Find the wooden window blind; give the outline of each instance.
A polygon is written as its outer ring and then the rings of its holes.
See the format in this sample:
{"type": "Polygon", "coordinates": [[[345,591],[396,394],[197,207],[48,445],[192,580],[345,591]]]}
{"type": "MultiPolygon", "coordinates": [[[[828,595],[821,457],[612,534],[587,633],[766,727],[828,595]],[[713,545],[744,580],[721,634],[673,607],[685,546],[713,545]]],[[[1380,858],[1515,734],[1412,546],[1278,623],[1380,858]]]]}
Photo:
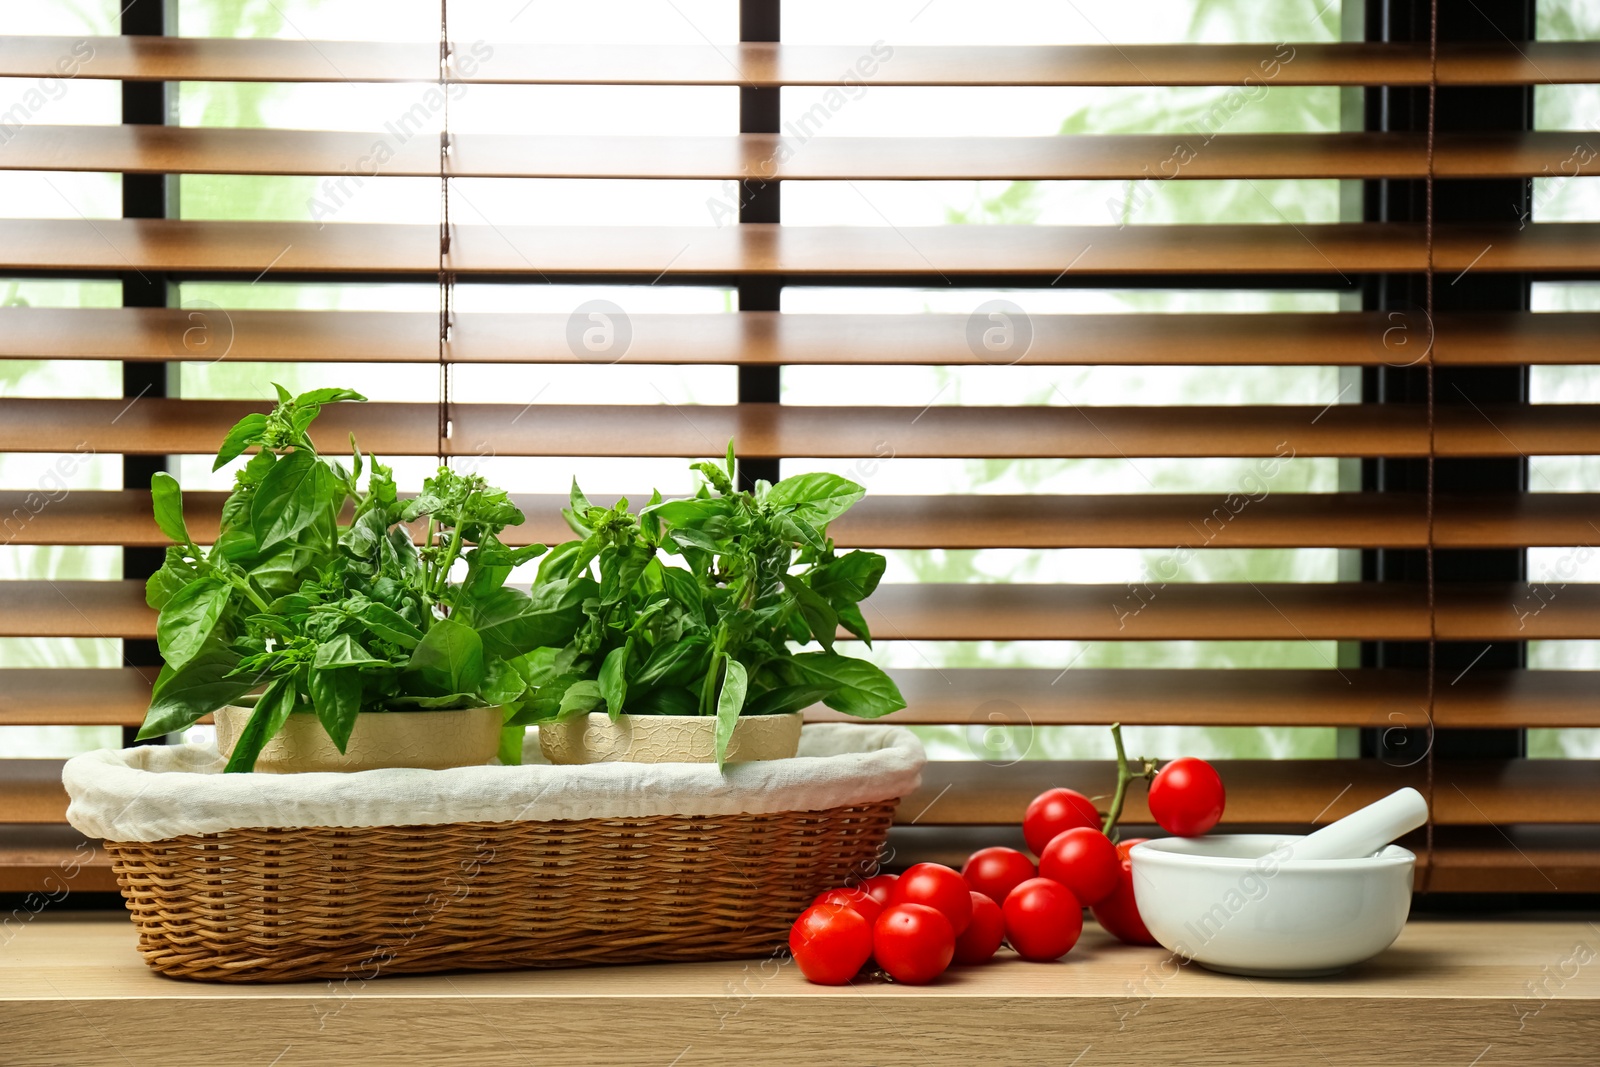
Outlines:
{"type": "MultiPolygon", "coordinates": [[[[959,30],[984,5],[938,0],[953,12],[901,12],[902,39],[867,37],[843,5],[701,4],[667,41],[540,39],[537,9],[473,36],[381,41],[186,33],[182,17],[205,4],[136,0],[103,32],[0,37],[0,170],[61,186],[62,200],[0,217],[0,277],[34,296],[0,308],[0,353],[17,387],[0,396],[0,522],[9,559],[0,590],[0,727],[136,727],[157,665],[142,580],[164,542],[150,515],[149,473],[208,453],[255,400],[206,385],[217,367],[257,366],[319,385],[389,381],[371,404],[328,408],[316,433],[387,456],[493,462],[529,516],[513,543],[564,539],[556,486],[580,459],[642,501],[658,472],[736,441],[746,476],[824,466],[867,482],[870,496],[833,529],[839,544],[899,552],[867,615],[910,705],[895,721],[926,728],[937,758],[901,813],[904,848],[942,858],[1015,825],[1029,797],[1054,784],[1109,794],[1114,771],[1107,759],[1037,758],[1068,727],[1317,728],[1335,741],[1314,756],[1222,759],[1229,827],[1305,829],[1409,784],[1430,794],[1434,824],[1417,841],[1420,886],[1438,892],[1600,892],[1600,765],[1582,755],[1529,756],[1528,731],[1600,729],[1592,670],[1528,666],[1529,641],[1564,647],[1600,640],[1600,587],[1582,580],[1600,528],[1600,484],[1529,477],[1544,458],[1600,456],[1594,403],[1529,397],[1530,369],[1596,370],[1600,303],[1534,311],[1537,285],[1600,283],[1600,220],[1541,208],[1552,181],[1592,182],[1595,131],[1535,123],[1535,93],[1600,83],[1600,41],[1538,38],[1533,3],[1332,5],[1285,39],[1217,41],[1196,14],[1192,42],[1101,39],[1089,4],[1070,44],[1020,22],[1002,44],[959,30]],[[300,102],[379,90],[370,129],[311,129],[235,105],[184,115],[181,93],[215,83],[287,86],[300,102]],[[494,121],[495,111],[591,99],[578,91],[682,101],[682,132],[494,121]],[[1080,126],[1013,134],[997,115],[1017,93],[1053,93],[1080,126]],[[1248,114],[1264,93],[1318,92],[1332,127],[1294,128],[1248,114]],[[573,341],[594,299],[621,312],[627,339],[615,360],[573,341]],[[249,178],[313,179],[287,207],[241,202],[249,178]],[[697,404],[653,386],[660,367],[720,375],[697,404]],[[522,388],[527,368],[598,374],[559,398],[522,388]],[[1323,209],[1286,212],[1268,194],[1290,182],[1323,182],[1323,209]],[[99,120],[58,120],[56,101],[103,90],[113,105],[99,120]],[[927,217],[927,188],[973,188],[977,209],[927,217]],[[120,205],[75,201],[73,175],[114,176],[120,205]],[[342,304],[258,299],[291,288],[377,292],[342,304]],[[990,729],[1042,740],[1002,759],[971,738],[990,729]],[[1181,381],[1255,383],[1243,403],[1221,386],[1192,402],[1171,391],[1181,381]],[[1003,560],[1010,580],[939,570],[950,560],[1003,560]],[[1276,465],[1312,462],[1321,473],[1293,489],[1270,485],[1276,465]],[[1165,129],[1157,97],[1212,118],[1165,129]],[[447,274],[454,300],[445,340],[431,290],[447,274]],[[1179,184],[1201,205],[1198,222],[1161,201],[1179,184]],[[1218,645],[1260,649],[1249,662],[1206,659],[1218,645]],[[98,642],[98,657],[72,663],[61,641],[98,642]],[[448,437],[430,375],[446,364],[448,437]],[[947,133],[918,108],[954,100],[947,133]],[[1040,190],[1047,208],[1019,222],[1015,204],[1040,190]],[[440,166],[453,216],[441,255],[440,166]],[[1133,133],[1101,120],[1144,106],[1133,133]],[[611,189],[603,211],[584,199],[566,189],[611,189]],[[1284,373],[1324,369],[1310,394],[1284,373]],[[379,186],[411,196],[383,216],[379,186]],[[1551,577],[1529,570],[1528,549],[1544,550],[1551,577]]],[[[108,868],[65,827],[58,758],[0,760],[0,892],[36,890],[71,865],[74,888],[111,890],[108,868]]],[[[215,529],[221,486],[187,495],[191,530],[215,529]]],[[[1137,789],[1127,819],[1149,822],[1137,789]]]]}

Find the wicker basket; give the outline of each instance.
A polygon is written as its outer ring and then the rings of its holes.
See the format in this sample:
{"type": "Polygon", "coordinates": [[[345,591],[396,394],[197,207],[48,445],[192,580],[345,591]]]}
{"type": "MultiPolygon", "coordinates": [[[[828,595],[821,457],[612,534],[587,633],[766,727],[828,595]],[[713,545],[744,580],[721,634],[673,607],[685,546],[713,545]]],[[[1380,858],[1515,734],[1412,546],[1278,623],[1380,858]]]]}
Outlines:
{"type": "Polygon", "coordinates": [[[897,802],[890,801],[810,812],[536,822],[486,822],[403,827],[248,829],[146,842],[104,841],[149,966],[163,975],[200,980],[266,982],[321,978],[363,981],[385,974],[672,960],[689,962],[765,955],[783,942],[793,918],[820,891],[873,872],[897,802]]]}

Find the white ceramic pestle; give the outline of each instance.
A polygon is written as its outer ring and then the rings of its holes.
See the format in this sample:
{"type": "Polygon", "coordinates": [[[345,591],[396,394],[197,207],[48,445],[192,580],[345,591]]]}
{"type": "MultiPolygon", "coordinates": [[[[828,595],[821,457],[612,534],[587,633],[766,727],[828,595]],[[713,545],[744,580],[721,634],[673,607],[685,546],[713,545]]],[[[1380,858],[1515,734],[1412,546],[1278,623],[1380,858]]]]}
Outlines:
{"type": "Polygon", "coordinates": [[[1293,853],[1287,860],[1345,860],[1371,856],[1402,835],[1423,825],[1428,817],[1426,799],[1416,790],[1407,786],[1303,838],[1286,841],[1293,853]]]}

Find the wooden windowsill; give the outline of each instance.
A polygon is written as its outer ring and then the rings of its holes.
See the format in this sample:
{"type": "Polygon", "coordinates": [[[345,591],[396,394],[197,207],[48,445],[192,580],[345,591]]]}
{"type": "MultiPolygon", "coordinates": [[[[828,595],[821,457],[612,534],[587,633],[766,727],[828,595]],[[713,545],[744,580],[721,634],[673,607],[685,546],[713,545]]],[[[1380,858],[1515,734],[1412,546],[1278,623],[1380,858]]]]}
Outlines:
{"type": "Polygon", "coordinates": [[[869,983],[839,989],[811,986],[789,965],[770,960],[424,976],[276,985],[208,985],[157,978],[138,959],[132,926],[123,915],[44,913],[26,919],[13,916],[0,941],[0,1062],[38,1064],[354,1064],[406,1063],[672,1065],[823,1065],[911,1063],[1068,1064],[1420,1064],[1593,1063],[1600,1024],[1600,917],[1417,918],[1388,952],[1338,978],[1294,981],[1239,978],[1174,965],[1163,950],[1121,947],[1092,925],[1065,962],[1040,966],[1008,957],[984,967],[955,970],[931,988],[869,983]]]}

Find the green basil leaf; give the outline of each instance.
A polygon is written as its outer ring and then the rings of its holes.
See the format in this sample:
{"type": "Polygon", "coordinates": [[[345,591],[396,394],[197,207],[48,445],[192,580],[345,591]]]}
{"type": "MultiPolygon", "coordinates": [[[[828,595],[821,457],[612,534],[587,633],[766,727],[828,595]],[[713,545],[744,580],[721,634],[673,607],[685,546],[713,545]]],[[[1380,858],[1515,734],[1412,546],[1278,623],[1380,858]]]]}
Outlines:
{"type": "Polygon", "coordinates": [[[152,474],[151,489],[154,517],[159,528],[169,539],[179,544],[188,544],[191,540],[184,521],[181,491],[177,481],[167,472],[159,471],[152,474]]]}
{"type": "Polygon", "coordinates": [[[405,695],[387,698],[384,702],[385,708],[401,710],[457,710],[484,707],[485,703],[474,694],[467,692],[431,696],[405,695]]]}
{"type": "Polygon", "coordinates": [[[870,648],[872,644],[871,634],[865,619],[858,607],[853,604],[843,604],[837,608],[837,614],[841,625],[849,632],[861,640],[870,648]]]}
{"type": "Polygon", "coordinates": [[[640,695],[630,696],[630,714],[679,715],[693,715],[698,713],[698,700],[690,690],[680,687],[663,687],[650,690],[640,695]]]}
{"type": "Polygon", "coordinates": [[[716,756],[719,767],[724,763],[728,746],[744,705],[747,689],[747,673],[744,665],[725,653],[723,657],[726,669],[722,689],[717,701],[716,746],[716,756]]]}
{"type": "Polygon", "coordinates": [[[797,511],[782,515],[779,520],[779,525],[787,540],[804,544],[820,553],[826,549],[827,545],[826,537],[817,527],[802,517],[802,513],[797,511]]]}
{"type": "Polygon", "coordinates": [[[607,706],[607,710],[613,722],[623,712],[628,688],[626,673],[628,659],[632,652],[634,641],[630,637],[623,646],[612,650],[606,657],[598,674],[598,684],[600,693],[607,706]]]}
{"type": "Polygon", "coordinates": [[[743,713],[747,715],[782,714],[803,710],[823,700],[831,690],[813,686],[799,685],[774,688],[751,698],[743,713]]]}
{"type": "Polygon", "coordinates": [[[359,672],[352,668],[332,670],[319,668],[310,672],[309,689],[313,707],[327,734],[334,742],[340,753],[344,753],[357,716],[361,710],[363,682],[359,672]]]}
{"type": "Polygon", "coordinates": [[[228,605],[231,587],[217,578],[208,576],[198,578],[184,586],[167,602],[157,620],[157,641],[163,659],[173,670],[180,670],[196,656],[210,639],[228,605]]]}
{"type": "Polygon", "coordinates": [[[647,507],[643,512],[655,515],[670,526],[700,525],[710,520],[728,516],[733,508],[732,497],[707,497],[668,501],[647,507]]]}
{"type": "Polygon", "coordinates": [[[598,681],[582,680],[574,682],[566,688],[560,699],[558,713],[560,717],[565,718],[587,713],[601,704],[603,700],[598,681]]]}
{"type": "Polygon", "coordinates": [[[153,610],[161,611],[179,591],[199,576],[197,569],[183,558],[183,550],[176,546],[167,546],[163,565],[146,580],[146,602],[153,610]]]}
{"type": "Polygon", "coordinates": [[[317,646],[312,668],[317,672],[341,668],[380,667],[389,665],[387,660],[376,658],[348,634],[338,634],[317,646]]]}
{"type": "Polygon", "coordinates": [[[599,555],[601,573],[600,592],[600,602],[603,607],[618,603],[630,593],[647,566],[655,558],[655,550],[650,546],[640,543],[606,546],[599,555]]]}
{"type": "Polygon", "coordinates": [[[251,503],[251,524],[260,554],[266,555],[279,546],[296,538],[302,531],[315,522],[319,514],[327,509],[325,487],[332,478],[325,465],[309,451],[297,451],[278,459],[256,490],[251,503]]]}
{"type": "Polygon", "coordinates": [[[521,656],[503,661],[521,677],[528,688],[536,688],[544,686],[560,675],[570,671],[575,657],[572,648],[540,647],[521,656]]]}
{"type": "Polygon", "coordinates": [[[586,496],[579,487],[577,480],[574,476],[569,495],[569,505],[572,510],[580,515],[586,514],[589,509],[593,506],[586,496]]]}
{"type": "Polygon", "coordinates": [[[213,547],[213,558],[219,557],[247,569],[256,556],[256,543],[253,535],[246,526],[239,526],[221,532],[213,547]]]}
{"type": "Polygon", "coordinates": [[[191,659],[181,670],[166,666],[162,668],[154,685],[147,713],[138,735],[139,739],[161,736],[185,729],[204,716],[243,697],[259,684],[259,679],[252,677],[237,677],[232,674],[239,664],[240,655],[214,642],[191,659]]]}
{"type": "Polygon", "coordinates": [[[491,659],[486,665],[485,680],[479,695],[487,704],[503,706],[514,703],[522,697],[528,688],[528,683],[511,662],[503,659],[491,659]]]}
{"type": "Polygon", "coordinates": [[[268,422],[267,415],[260,413],[252,413],[245,416],[230,429],[219,448],[213,467],[213,471],[219,470],[234,459],[243,454],[248,447],[259,442],[268,422]]]}
{"type": "Polygon", "coordinates": [[[710,633],[702,631],[687,636],[675,642],[665,642],[653,648],[633,679],[633,684],[641,688],[663,685],[672,686],[686,686],[705,675],[707,667],[707,654],[711,641],[710,633]]]}
{"type": "Polygon", "coordinates": [[[703,589],[698,578],[691,572],[680,567],[664,566],[660,572],[662,587],[673,600],[697,614],[703,610],[703,589]]]}
{"type": "Polygon", "coordinates": [[[864,487],[840,476],[823,471],[792,476],[776,483],[767,494],[765,502],[773,506],[799,509],[805,519],[818,526],[823,526],[845,512],[865,495],[864,487]]]}
{"type": "Polygon", "coordinates": [[[535,588],[549,581],[566,578],[570,572],[572,563],[583,549],[585,542],[580,540],[574,540],[561,543],[544,556],[537,571],[534,583],[535,588]]]}
{"type": "Polygon", "coordinates": [[[443,693],[474,693],[483,683],[485,673],[484,643],[471,626],[447,617],[434,622],[413,652],[407,669],[419,673],[424,681],[443,693]]]}
{"type": "Polygon", "coordinates": [[[790,661],[803,682],[830,690],[823,702],[830,708],[863,718],[877,718],[905,707],[905,700],[892,680],[876,666],[866,661],[829,652],[812,652],[795,655],[790,661]]]}
{"type": "Polygon", "coordinates": [[[274,382],[273,387],[276,391],[279,403],[283,405],[290,405],[294,402],[292,395],[285,387],[278,383],[274,382]]]}
{"type": "Polygon", "coordinates": [[[582,621],[584,600],[594,595],[595,583],[589,579],[568,580],[554,579],[534,586],[531,595],[509,587],[501,587],[484,596],[468,598],[462,606],[463,618],[481,634],[484,649],[489,655],[509,659],[543,646],[561,647],[572,639],[582,621]]]}
{"type": "Polygon", "coordinates": [[[524,724],[514,726],[502,726],[497,754],[502,766],[521,766],[526,729],[524,724]]]}
{"type": "Polygon", "coordinates": [[[354,390],[339,388],[320,388],[299,394],[292,401],[297,407],[309,405],[319,405],[342,401],[366,401],[366,397],[354,390]]]}
{"type": "Polygon", "coordinates": [[[227,774],[251,771],[262,748],[277,734],[292,711],[296,701],[296,692],[293,677],[283,676],[275,679],[258,700],[255,708],[237,740],[224,770],[227,774]]]}
{"type": "Polygon", "coordinates": [[[821,596],[838,608],[847,603],[859,603],[874,592],[884,574],[886,562],[883,556],[875,552],[857,550],[846,553],[816,567],[807,576],[809,585],[821,596]]]}
{"type": "Polygon", "coordinates": [[[570,686],[581,680],[581,675],[575,672],[567,672],[550,679],[528,694],[518,711],[507,721],[506,725],[526,725],[556,719],[560,713],[561,700],[570,686]]]}
{"type": "Polygon", "coordinates": [[[780,577],[784,587],[795,599],[812,635],[826,650],[831,652],[839,622],[838,615],[831,605],[811,589],[801,577],[783,573],[780,577]]]}
{"type": "Polygon", "coordinates": [[[712,536],[700,530],[687,527],[669,527],[666,539],[684,549],[697,549],[709,555],[716,555],[723,546],[712,536]]]}

